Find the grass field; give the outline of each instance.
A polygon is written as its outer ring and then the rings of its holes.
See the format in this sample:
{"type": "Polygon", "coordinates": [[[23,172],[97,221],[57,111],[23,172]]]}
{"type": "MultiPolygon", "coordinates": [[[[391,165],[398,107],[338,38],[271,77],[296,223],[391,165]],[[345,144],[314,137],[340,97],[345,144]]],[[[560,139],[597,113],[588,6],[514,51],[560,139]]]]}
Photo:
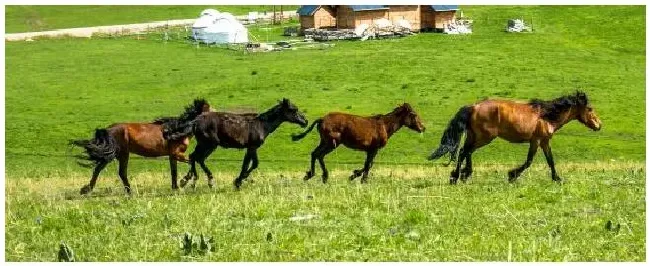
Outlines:
{"type": "MultiPolygon", "coordinates": [[[[11,5],[5,7],[5,32],[10,33],[27,32],[79,27],[102,26],[109,25],[139,23],[164,20],[196,18],[203,9],[214,8],[221,12],[228,12],[238,15],[248,14],[249,11],[273,11],[273,6],[269,5],[232,6],[98,6],[27,6],[11,5]]],[[[283,6],[283,10],[296,10],[299,6],[283,6]]],[[[280,7],[276,6],[278,12],[280,7]]]]}
{"type": "MultiPolygon", "coordinates": [[[[475,19],[474,34],[467,36],[421,34],[403,39],[359,42],[338,42],[330,49],[247,54],[215,47],[197,47],[180,40],[164,42],[155,33],[145,38],[50,39],[31,42],[6,42],[6,121],[5,252],[7,261],[55,261],[59,242],[66,241],[80,261],[397,261],[645,261],[645,249],[645,8],[630,6],[532,7],[464,7],[464,13],[475,19]],[[217,189],[208,190],[203,174],[196,190],[170,191],[166,159],[151,160],[133,157],[128,170],[135,195],[126,197],[118,182],[115,163],[102,173],[95,192],[89,198],[78,195],[79,188],[88,182],[90,170],[79,167],[71,156],[79,152],[66,146],[68,139],[90,137],[94,128],[120,121],[147,121],[162,115],[175,115],[195,97],[204,97],[219,110],[250,109],[263,111],[285,96],[297,104],[311,121],[328,112],[341,111],[362,114],[387,113],[399,103],[410,102],[420,114],[428,131],[423,136],[404,128],[392,137],[388,146],[379,153],[367,186],[346,181],[348,174],[363,163],[364,154],[340,148],[325,158],[332,172],[329,185],[300,181],[308,164],[309,154],[318,142],[316,133],[299,142],[290,142],[290,134],[303,130],[294,125],[282,125],[259,151],[260,167],[238,193],[232,190],[231,183],[242,162],[243,151],[218,149],[207,161],[217,178],[217,189]],[[475,176],[467,184],[447,185],[450,168],[424,159],[437,145],[446,124],[459,107],[487,97],[524,99],[557,97],[579,88],[587,92],[603,123],[603,130],[594,133],[575,121],[556,134],[552,143],[559,174],[567,181],[562,185],[553,184],[541,154],[515,185],[506,183],[506,171],[524,161],[528,146],[497,141],[474,154],[475,176]],[[179,245],[185,232],[215,236],[215,250],[207,254],[184,254],[179,245]],[[536,32],[532,34],[509,34],[502,32],[508,17],[532,18],[536,32]],[[290,218],[314,214],[313,219],[293,222],[290,218]],[[605,223],[621,224],[618,231],[606,230],[605,223]]],[[[181,165],[181,175],[188,167],[181,165]]]]}

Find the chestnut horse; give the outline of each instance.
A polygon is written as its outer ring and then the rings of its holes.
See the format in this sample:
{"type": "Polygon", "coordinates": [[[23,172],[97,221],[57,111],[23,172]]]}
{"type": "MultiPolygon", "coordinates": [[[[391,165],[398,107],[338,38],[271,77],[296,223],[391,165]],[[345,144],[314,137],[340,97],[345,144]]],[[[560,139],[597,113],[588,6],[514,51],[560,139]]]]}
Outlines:
{"type": "Polygon", "coordinates": [[[318,123],[318,130],[320,134],[320,144],[315,148],[311,154],[311,159],[310,170],[306,172],[304,180],[310,180],[315,174],[315,160],[318,159],[322,172],[322,182],[327,184],[328,174],[324,161],[324,157],[331,152],[341,144],[349,148],[366,152],[366,158],[363,169],[354,170],[352,175],[349,177],[350,181],[362,175],[361,183],[366,183],[369,170],[372,166],[375,157],[379,150],[385,146],[392,135],[404,126],[420,133],[426,131],[418,115],[407,102],[387,114],[364,117],[350,114],[335,112],[330,113],[319,119],[315,120],[309,128],[305,132],[292,136],[292,141],[297,141],[305,137],[318,123]]]}
{"type": "Polygon", "coordinates": [[[192,129],[198,144],[190,155],[190,170],[181,181],[181,187],[185,186],[190,179],[194,177],[191,186],[194,187],[198,177],[195,165],[197,161],[208,178],[208,186],[213,188],[214,182],[212,174],[205,164],[207,157],[219,146],[226,148],[247,149],[244,157],[241,172],[234,182],[235,189],[239,189],[243,180],[247,178],[259,165],[257,149],[261,147],[268,136],[272,133],[284,122],[294,123],[306,128],[308,123],[304,115],[287,99],[283,99],[280,103],[260,115],[251,113],[239,114],[220,112],[212,112],[203,114],[197,117],[195,124],[192,129]]]}
{"type": "Polygon", "coordinates": [[[184,155],[191,137],[191,131],[186,128],[191,128],[192,122],[200,113],[210,111],[210,106],[204,99],[195,99],[192,105],[187,106],[184,113],[178,117],[168,117],[160,118],[150,123],[114,123],[103,129],[96,129],[94,138],[89,140],[71,140],[70,144],[84,148],[87,156],[81,158],[92,162],[88,164],[80,164],[84,166],[95,166],[89,184],[80,189],[80,193],[85,194],[92,191],[100,173],[112,160],[117,159],[119,163],[119,175],[126,190],[130,194],[131,190],[127,175],[127,169],[130,152],[146,157],[152,157],[169,156],[170,169],[172,178],[172,189],[177,189],[177,161],[188,162],[184,155]]]}
{"type": "Polygon", "coordinates": [[[486,100],[467,106],[462,107],[451,121],[443,134],[439,148],[429,156],[428,160],[434,160],[450,152],[451,161],[455,161],[462,134],[466,131],[466,137],[464,145],[460,150],[459,157],[456,167],[451,173],[450,184],[456,184],[459,177],[464,181],[472,175],[472,153],[483,146],[488,144],[497,137],[504,139],[512,143],[530,143],[527,159],[524,164],[508,172],[509,182],[514,182],[524,170],[529,167],[539,147],[543,150],[547,163],[550,167],[552,180],[560,182],[561,178],[557,174],[551,150],[550,141],[554,133],[558,131],[564,125],[573,120],[577,120],[592,130],[597,131],[601,129],[601,122],[590,104],[586,94],[578,90],[574,95],[570,95],[547,101],[534,99],[527,103],[523,103],[507,100],[486,100]],[[460,171],[462,160],[466,160],[466,166],[460,171]]]}

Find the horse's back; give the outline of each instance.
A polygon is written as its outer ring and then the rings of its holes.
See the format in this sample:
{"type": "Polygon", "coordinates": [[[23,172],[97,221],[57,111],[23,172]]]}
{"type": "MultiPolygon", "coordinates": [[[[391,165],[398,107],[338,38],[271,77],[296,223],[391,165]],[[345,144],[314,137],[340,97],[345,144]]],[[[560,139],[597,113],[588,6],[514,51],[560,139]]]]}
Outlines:
{"type": "Polygon", "coordinates": [[[378,124],[377,120],[371,117],[365,117],[351,114],[336,112],[332,112],[323,117],[323,121],[321,125],[321,137],[325,137],[334,139],[342,143],[349,148],[358,149],[366,149],[376,143],[379,137],[378,134],[378,124]]]}
{"type": "MultiPolygon", "coordinates": [[[[117,123],[110,126],[110,130],[113,137],[117,139],[121,147],[126,147],[128,151],[146,157],[154,157],[165,156],[169,154],[167,143],[162,134],[162,125],[153,123],[140,123],[131,122],[127,123],[117,123]]],[[[185,143],[189,140],[184,139],[179,142],[185,143]]]]}
{"type": "Polygon", "coordinates": [[[254,128],[251,127],[251,123],[254,123],[257,114],[253,113],[249,113],[239,114],[223,112],[213,112],[209,113],[201,114],[197,128],[199,132],[195,132],[197,139],[200,137],[206,140],[226,148],[245,148],[250,140],[251,132],[254,128]]]}
{"type": "Polygon", "coordinates": [[[473,105],[473,110],[471,122],[471,127],[476,131],[478,130],[480,134],[503,138],[511,142],[520,142],[530,140],[536,131],[539,124],[539,112],[530,105],[524,102],[497,99],[491,100],[484,100],[473,105]]]}

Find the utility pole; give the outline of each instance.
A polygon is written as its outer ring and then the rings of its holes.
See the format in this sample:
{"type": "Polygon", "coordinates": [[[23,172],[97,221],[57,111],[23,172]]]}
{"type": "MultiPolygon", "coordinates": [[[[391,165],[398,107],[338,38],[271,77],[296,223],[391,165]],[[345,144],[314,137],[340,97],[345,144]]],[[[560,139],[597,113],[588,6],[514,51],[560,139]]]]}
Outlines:
{"type": "Polygon", "coordinates": [[[283,8],[281,4],[280,7],[280,17],[279,24],[282,24],[283,16],[283,8]]]}
{"type": "Polygon", "coordinates": [[[275,25],[276,23],[276,7],[277,6],[273,5],[273,17],[272,24],[275,25]]]}

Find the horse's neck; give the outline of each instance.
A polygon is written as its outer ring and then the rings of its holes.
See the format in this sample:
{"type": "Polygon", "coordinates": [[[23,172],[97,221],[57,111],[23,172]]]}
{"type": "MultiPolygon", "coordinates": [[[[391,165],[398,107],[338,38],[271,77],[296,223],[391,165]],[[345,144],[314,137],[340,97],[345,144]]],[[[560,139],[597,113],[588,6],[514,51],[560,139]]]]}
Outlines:
{"type": "Polygon", "coordinates": [[[257,119],[262,125],[264,130],[264,136],[266,137],[277,129],[283,121],[278,113],[277,113],[272,109],[258,116],[257,119]]]}
{"type": "Polygon", "coordinates": [[[388,138],[389,138],[402,127],[402,124],[401,124],[397,115],[392,112],[391,113],[384,115],[381,116],[380,119],[384,124],[386,128],[388,138]]]}
{"type": "Polygon", "coordinates": [[[560,115],[560,119],[559,119],[555,122],[551,122],[555,130],[553,131],[556,131],[563,127],[566,124],[576,119],[575,111],[575,107],[573,106],[572,106],[565,112],[560,115]]]}

